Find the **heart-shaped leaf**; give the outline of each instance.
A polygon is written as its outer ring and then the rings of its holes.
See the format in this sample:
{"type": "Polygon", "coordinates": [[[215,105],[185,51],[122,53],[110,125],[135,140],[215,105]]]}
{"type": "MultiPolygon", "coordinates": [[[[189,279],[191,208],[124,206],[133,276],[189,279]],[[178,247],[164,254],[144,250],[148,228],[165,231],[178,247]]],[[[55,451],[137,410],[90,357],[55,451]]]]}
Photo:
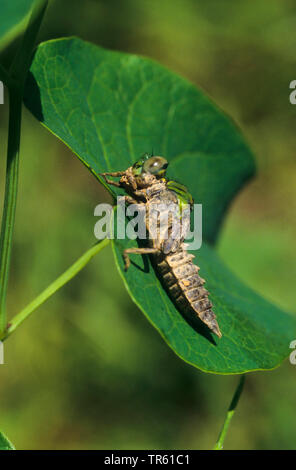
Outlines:
{"type": "MultiPolygon", "coordinates": [[[[34,115],[52,132],[65,142],[97,178],[99,172],[125,169],[147,150],[162,155],[171,161],[170,169],[172,176],[188,187],[196,202],[203,203],[203,237],[211,243],[215,240],[225,211],[233,196],[254,171],[252,155],[235,125],[200,91],[183,79],[150,60],[131,55],[107,51],[77,39],[64,39],[41,44],[35,55],[25,92],[25,103],[34,115]]],[[[235,373],[276,367],[288,354],[290,341],[295,335],[295,321],[247,288],[225,268],[211,249],[205,246],[196,253],[202,276],[206,279],[223,336],[221,340],[216,339],[193,319],[186,319],[176,309],[161,286],[147,259],[133,258],[134,263],[126,275],[122,269],[121,250],[136,243],[128,240],[115,242],[115,255],[119,269],[132,298],[178,355],[188,362],[203,370],[219,373],[235,373]]]]}
{"type": "Polygon", "coordinates": [[[13,40],[17,35],[21,33],[25,26],[27,18],[33,5],[34,0],[1,0],[1,7],[0,14],[1,12],[0,33],[0,49],[4,48],[7,44],[13,40]]]}
{"type": "Polygon", "coordinates": [[[211,242],[215,239],[226,208],[234,195],[242,185],[254,173],[254,162],[250,151],[236,127],[204,94],[187,81],[150,60],[131,55],[107,51],[77,39],[62,39],[41,44],[36,52],[25,94],[25,104],[42,123],[67,144],[96,176],[100,172],[122,170],[139,158],[144,152],[153,150],[156,155],[163,155],[170,161],[177,157],[176,164],[177,178],[190,183],[189,187],[196,202],[202,203],[204,208],[203,237],[211,242]],[[194,155],[196,160],[187,171],[187,155],[194,155]]]}

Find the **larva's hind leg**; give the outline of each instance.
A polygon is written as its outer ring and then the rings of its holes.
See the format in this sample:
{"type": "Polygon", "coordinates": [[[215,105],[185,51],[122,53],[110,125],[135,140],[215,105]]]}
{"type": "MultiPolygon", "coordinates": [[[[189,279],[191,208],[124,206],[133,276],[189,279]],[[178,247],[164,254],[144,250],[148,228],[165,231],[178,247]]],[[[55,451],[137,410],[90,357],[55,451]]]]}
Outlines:
{"type": "Polygon", "coordinates": [[[125,265],[125,271],[127,271],[130,266],[130,261],[129,254],[152,254],[158,252],[156,251],[160,251],[156,248],[148,248],[150,247],[144,248],[140,248],[134,247],[136,248],[131,248],[125,249],[123,253],[123,257],[125,265]]]}

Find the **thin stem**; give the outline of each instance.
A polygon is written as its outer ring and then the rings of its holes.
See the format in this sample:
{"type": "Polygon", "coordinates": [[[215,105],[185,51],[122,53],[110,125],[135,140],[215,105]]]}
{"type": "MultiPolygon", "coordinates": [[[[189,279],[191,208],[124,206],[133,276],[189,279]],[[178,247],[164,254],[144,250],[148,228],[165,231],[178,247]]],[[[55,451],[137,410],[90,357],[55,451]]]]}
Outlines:
{"type": "Polygon", "coordinates": [[[3,341],[26,319],[41,305],[46,301],[58,290],[68,282],[83,269],[90,260],[106,246],[110,241],[109,239],[105,239],[97,243],[87,251],[72,265],[60,276],[23,309],[16,315],[11,320],[7,329],[0,339],[3,341]]]}
{"type": "Polygon", "coordinates": [[[230,422],[232,418],[244,387],[245,379],[245,375],[241,375],[239,382],[234,394],[227,413],[224,423],[217,442],[214,447],[213,450],[222,450],[225,438],[226,437],[230,422]]]}
{"type": "MultiPolygon", "coordinates": [[[[15,217],[18,185],[19,159],[21,128],[22,96],[25,80],[37,34],[47,5],[47,0],[37,0],[34,5],[26,32],[25,32],[21,47],[12,65],[9,75],[4,78],[8,80],[9,92],[9,123],[6,174],[6,179],[3,214],[2,219],[0,239],[0,335],[4,332],[7,324],[6,313],[6,299],[11,256],[12,240],[15,217]]],[[[6,72],[2,67],[1,69],[2,73],[6,72]]]]}
{"type": "Polygon", "coordinates": [[[22,97],[19,91],[15,89],[10,95],[9,100],[9,123],[8,144],[7,155],[6,182],[4,204],[0,240],[0,334],[6,329],[6,299],[11,252],[12,238],[15,217],[17,194],[19,163],[19,155],[21,124],[22,97]]]}
{"type": "Polygon", "coordinates": [[[15,57],[10,70],[10,76],[23,84],[24,84],[26,77],[27,72],[29,68],[32,54],[35,43],[40,27],[48,2],[48,0],[35,0],[27,28],[23,37],[21,45],[15,57]]]}

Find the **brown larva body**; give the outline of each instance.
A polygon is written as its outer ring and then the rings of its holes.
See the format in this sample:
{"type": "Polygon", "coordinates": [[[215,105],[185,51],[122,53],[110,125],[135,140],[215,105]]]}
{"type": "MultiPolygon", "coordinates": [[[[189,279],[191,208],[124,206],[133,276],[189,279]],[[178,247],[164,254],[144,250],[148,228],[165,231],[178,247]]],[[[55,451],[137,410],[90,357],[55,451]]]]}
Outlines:
{"type": "MultiPolygon", "coordinates": [[[[150,254],[155,270],[156,270],[167,292],[181,313],[189,312],[195,315],[213,331],[218,337],[222,336],[208,296],[208,291],[203,287],[205,280],[198,275],[199,269],[192,261],[194,255],[188,253],[184,239],[190,227],[190,209],[180,215],[180,206],[178,197],[175,191],[169,189],[169,182],[164,178],[160,178],[148,172],[135,175],[135,165],[123,171],[101,174],[107,183],[124,189],[128,195],[124,197],[128,204],[136,204],[139,211],[145,209],[146,230],[149,235],[148,248],[129,248],[124,251],[125,268],[128,269],[130,265],[129,254],[150,254]],[[167,214],[169,223],[162,225],[153,208],[161,203],[165,208],[161,211],[162,216],[167,214]],[[175,236],[173,220],[180,220],[181,216],[182,230],[180,236],[175,236]],[[107,178],[107,176],[120,177],[119,182],[115,182],[107,178]]],[[[150,159],[160,159],[166,161],[161,157],[154,157],[150,159]]]]}
{"type": "Polygon", "coordinates": [[[163,284],[171,298],[181,312],[191,312],[199,317],[201,321],[205,323],[218,337],[222,336],[214,313],[212,309],[212,304],[208,297],[208,291],[204,288],[205,280],[198,275],[199,267],[192,263],[193,255],[188,253],[183,243],[178,251],[174,253],[166,255],[160,252],[154,255],[150,255],[153,259],[155,268],[159,274],[163,284]]]}
{"type": "MultiPolygon", "coordinates": [[[[176,210],[170,212],[171,215],[165,220],[169,220],[168,229],[169,235],[172,227],[172,217],[178,217],[179,209],[178,199],[175,193],[167,189],[165,182],[153,184],[147,192],[146,213],[146,226],[148,234],[154,233],[154,238],[150,237],[149,242],[149,246],[157,249],[156,253],[150,254],[155,269],[158,273],[163,285],[179,310],[197,315],[218,337],[222,336],[214,313],[212,309],[212,304],[208,297],[208,291],[203,287],[205,280],[198,275],[200,268],[191,261],[196,257],[188,252],[182,238],[175,240],[170,240],[170,236],[166,239],[167,233],[166,226],[162,227],[161,223],[157,217],[156,221],[158,230],[156,239],[153,224],[155,218],[149,219],[149,214],[153,213],[153,206],[163,203],[167,208],[170,204],[174,204],[176,210]]],[[[188,211],[183,217],[182,223],[185,227],[185,236],[190,225],[190,212],[188,211]]],[[[164,209],[161,216],[164,216],[166,209],[164,209]]]]}

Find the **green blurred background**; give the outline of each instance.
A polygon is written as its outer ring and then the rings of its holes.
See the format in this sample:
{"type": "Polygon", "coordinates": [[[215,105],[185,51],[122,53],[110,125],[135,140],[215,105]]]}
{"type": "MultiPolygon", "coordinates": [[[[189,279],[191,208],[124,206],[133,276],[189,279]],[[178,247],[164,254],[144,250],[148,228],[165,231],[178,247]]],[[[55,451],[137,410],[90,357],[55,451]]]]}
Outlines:
{"type": "MultiPolygon", "coordinates": [[[[111,250],[106,247],[75,279],[32,315],[5,344],[5,365],[0,367],[0,426],[18,449],[125,449],[129,448],[170,449],[206,449],[214,446],[238,377],[205,374],[184,363],[171,351],[129,298],[114,265],[111,250]]],[[[60,0],[51,2],[40,35],[40,40],[75,35],[105,47],[152,57],[202,87],[241,127],[256,155],[258,175],[235,199],[226,219],[218,245],[218,251],[227,264],[249,285],[282,308],[295,313],[296,253],[295,249],[296,177],[295,141],[296,109],[289,102],[289,82],[295,79],[296,9],[294,0],[258,0],[254,2],[239,0],[124,0],[60,0]]],[[[95,205],[109,198],[93,177],[65,146],[46,131],[25,109],[23,119],[20,183],[8,306],[12,316],[53,280],[95,241],[93,233],[95,205]]],[[[296,449],[295,393],[296,368],[287,361],[275,371],[249,374],[245,390],[225,443],[227,449],[296,449]]],[[[0,127],[0,182],[2,191],[4,182],[7,121],[7,105],[1,106],[0,127]]],[[[14,52],[14,44],[6,51],[5,60],[14,52]]]]}

